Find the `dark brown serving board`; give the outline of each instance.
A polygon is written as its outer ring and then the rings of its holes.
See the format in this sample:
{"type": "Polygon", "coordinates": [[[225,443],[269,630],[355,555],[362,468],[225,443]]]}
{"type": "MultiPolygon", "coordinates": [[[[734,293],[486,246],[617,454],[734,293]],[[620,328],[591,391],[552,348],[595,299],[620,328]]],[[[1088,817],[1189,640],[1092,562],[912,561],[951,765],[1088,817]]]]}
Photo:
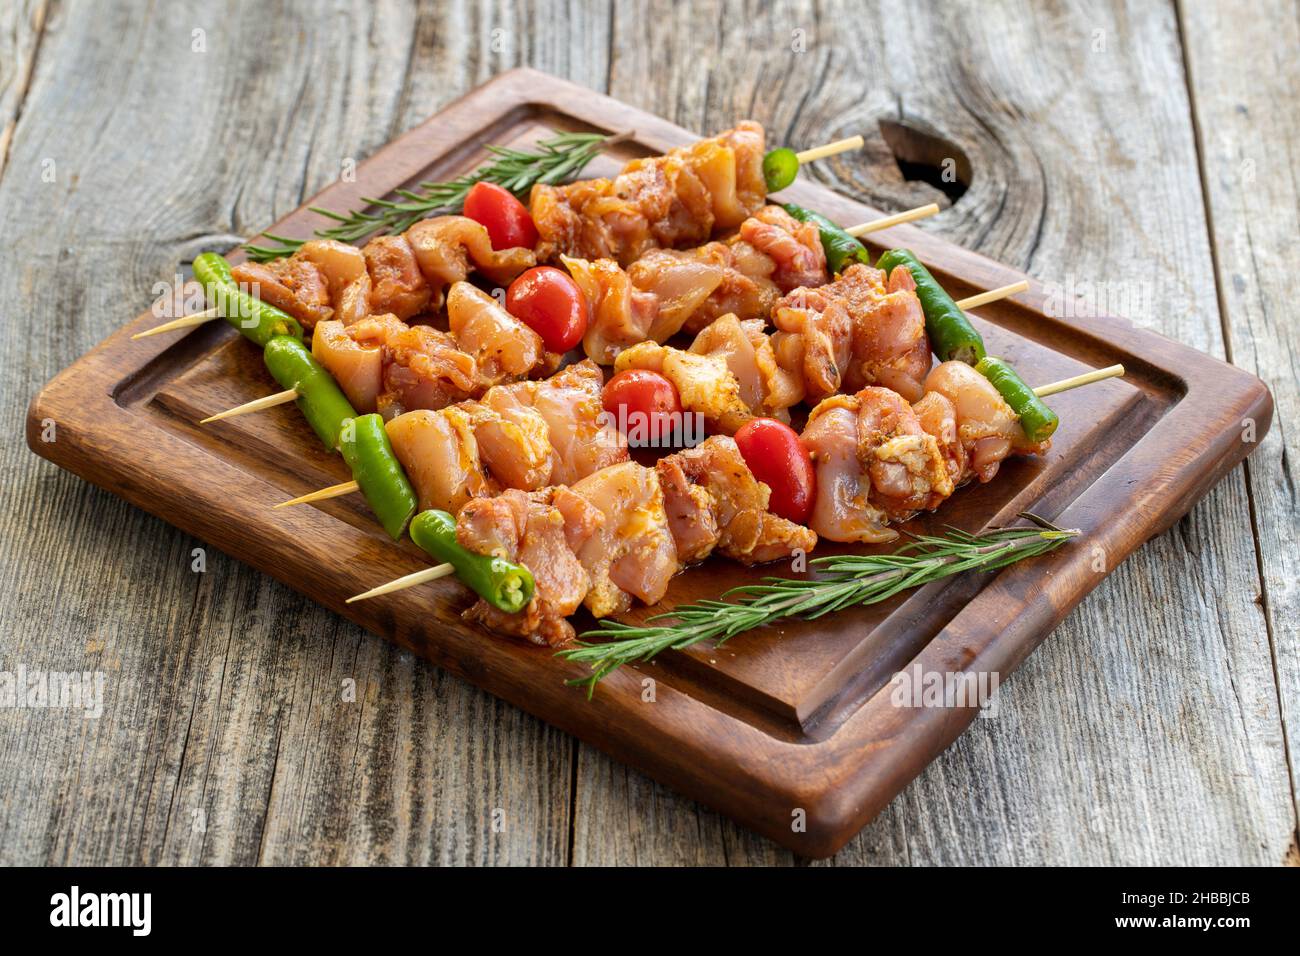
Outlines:
{"type": "MultiPolygon", "coordinates": [[[[1255,446],[1242,437],[1248,419],[1261,439],[1272,418],[1272,398],[1258,378],[1114,317],[1055,319],[1044,313],[1044,289],[1032,284],[1029,292],[979,310],[978,324],[992,346],[1039,383],[1122,361],[1128,375],[1052,398],[1063,422],[1047,457],[1009,462],[991,484],[965,488],[914,530],[952,524],[972,531],[1007,522],[1025,508],[1085,532],[1085,538],[1044,557],[987,576],[950,579],[883,605],[747,634],[720,648],[700,647],[609,676],[591,700],[564,681],[586,673],[541,649],[461,623],[469,594],[452,579],[349,607],[346,596],[428,564],[416,547],[388,541],[358,496],[275,512],[272,503],[349,477],[340,458],[326,454],[292,405],[199,428],[201,417],[277,390],[255,349],[224,322],[134,342],[128,336],[157,322],[149,312],[132,321],[48,384],[29,406],[27,437],[32,450],[264,571],[347,617],[613,754],[804,855],[828,856],[860,829],[970,722],[975,708],[895,708],[888,685],[892,674],[918,664],[927,672],[996,672],[1004,681],[1075,604],[1142,542],[1166,529],[1255,446]],[[642,699],[646,679],[655,680],[654,701],[642,699]],[[57,440],[42,440],[51,421],[57,440]]],[[[527,141],[557,128],[635,132],[588,171],[607,174],[627,159],[688,142],[695,135],[596,93],[532,70],[515,70],[474,91],[362,163],[355,182],[334,184],[309,203],[341,211],[419,180],[448,178],[481,162],[484,144],[527,141]]],[[[1020,274],[906,225],[871,236],[874,247],[910,246],[956,297],[1018,281],[1020,274]]],[[[677,577],[665,604],[714,596],[759,574],[717,559],[677,577]]],[[[800,182],[787,195],[848,224],[880,214],[815,185],[800,182]]],[[[304,207],[275,225],[277,233],[302,236],[325,221],[304,207]]]]}

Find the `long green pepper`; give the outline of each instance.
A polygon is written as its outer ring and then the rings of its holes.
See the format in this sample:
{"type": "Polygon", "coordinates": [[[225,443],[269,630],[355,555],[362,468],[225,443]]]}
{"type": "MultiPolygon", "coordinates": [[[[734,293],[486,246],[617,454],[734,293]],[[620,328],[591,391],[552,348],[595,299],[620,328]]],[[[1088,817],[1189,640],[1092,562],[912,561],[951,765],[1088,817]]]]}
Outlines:
{"type": "Polygon", "coordinates": [[[493,606],[506,613],[516,613],[526,607],[533,595],[535,587],[533,576],[527,568],[493,555],[485,555],[472,552],[460,545],[456,537],[456,522],[454,517],[445,511],[427,510],[416,516],[409,528],[411,540],[438,561],[449,563],[455,568],[458,577],[493,606]]]}
{"type": "Polygon", "coordinates": [[[268,341],[264,349],[264,360],[267,368],[284,389],[293,389],[298,393],[296,403],[309,423],[329,450],[339,450],[341,432],[345,421],[356,417],[356,413],[333,378],[301,341],[287,336],[275,336],[268,341]]]}
{"type": "Polygon", "coordinates": [[[927,333],[933,350],[941,361],[957,360],[973,366],[986,356],[986,350],[982,338],[963,311],[928,270],[908,249],[894,249],[882,254],[876,266],[888,274],[895,268],[901,266],[909,270],[916,285],[916,293],[924,311],[927,333]]]}
{"type": "Polygon", "coordinates": [[[233,279],[229,262],[217,253],[204,253],[195,258],[192,265],[195,278],[204,288],[207,299],[232,326],[258,345],[265,347],[274,336],[287,336],[302,341],[304,331],[297,319],[241,290],[233,279]]]}
{"type": "Polygon", "coordinates": [[[340,451],[351,468],[354,478],[383,527],[394,540],[399,540],[417,509],[416,494],[391,446],[382,417],[375,412],[344,421],[340,438],[340,451]]]}

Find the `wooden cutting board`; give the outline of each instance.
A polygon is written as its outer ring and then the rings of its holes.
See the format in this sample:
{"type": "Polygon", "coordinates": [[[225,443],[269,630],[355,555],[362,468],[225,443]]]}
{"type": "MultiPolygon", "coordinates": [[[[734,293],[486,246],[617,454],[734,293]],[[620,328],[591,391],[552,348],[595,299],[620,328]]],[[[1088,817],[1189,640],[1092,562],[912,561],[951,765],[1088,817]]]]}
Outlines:
{"type": "MultiPolygon", "coordinates": [[[[1053,318],[1045,289],[1033,282],[1029,292],[979,310],[976,323],[991,345],[1037,384],[1120,361],[1128,375],[1052,398],[1062,421],[1048,456],[1009,461],[991,484],[965,488],[911,530],[980,529],[1009,522],[1025,508],[1086,534],[1057,552],[987,575],[950,579],[874,607],[748,633],[719,648],[701,646],[610,675],[591,699],[565,682],[586,672],[543,649],[486,632],[459,620],[470,594],[452,579],[352,606],[344,598],[429,563],[410,542],[391,543],[357,496],[272,512],[274,502],[350,477],[341,459],[325,452],[293,405],[200,427],[204,416],[277,390],[254,347],[223,322],[134,342],[129,336],[159,321],[146,311],[50,382],[30,403],[26,433],[32,450],[300,590],[318,602],[601,748],[806,856],[832,855],[974,719],[978,708],[898,707],[891,700],[890,678],[898,672],[996,674],[1003,682],[1064,616],[1138,545],[1169,527],[1261,440],[1271,421],[1272,397],[1255,376],[1112,316],[1053,318]]],[[[336,183],[306,204],[342,211],[421,180],[449,178],[482,162],[486,143],[526,143],[559,128],[635,133],[587,170],[607,175],[628,159],[689,142],[696,135],[601,95],[535,71],[516,69],[472,92],[360,164],[355,181],[336,183]]],[[[906,225],[871,236],[874,249],[910,246],[957,298],[1022,279],[1016,272],[906,225]]],[[[715,596],[762,573],[714,559],[675,578],[664,606],[715,596]]],[[[863,222],[881,213],[803,181],[783,195],[846,223],[863,222]]],[[[327,221],[304,206],[274,226],[273,232],[303,236],[327,221]]]]}

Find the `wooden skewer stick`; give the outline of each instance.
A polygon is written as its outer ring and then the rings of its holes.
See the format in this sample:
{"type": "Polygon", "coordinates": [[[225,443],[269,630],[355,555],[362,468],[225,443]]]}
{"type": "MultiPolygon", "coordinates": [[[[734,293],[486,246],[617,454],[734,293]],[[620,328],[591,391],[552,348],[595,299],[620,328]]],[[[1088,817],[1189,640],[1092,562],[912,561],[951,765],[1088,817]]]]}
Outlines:
{"type": "Polygon", "coordinates": [[[220,317],[219,311],[215,307],[195,314],[180,317],[131,336],[132,340],[136,340],[162,333],[204,324],[220,317]]]}
{"type": "Polygon", "coordinates": [[[354,480],[345,482],[323,488],[280,503],[273,506],[274,510],[295,505],[329,499],[354,493],[360,490],[359,483],[354,480]]]}
{"type": "Polygon", "coordinates": [[[188,315],[182,316],[131,336],[132,340],[136,340],[178,329],[194,327],[220,317],[219,308],[214,307],[204,311],[188,315]]]}
{"type": "Polygon", "coordinates": [[[455,573],[455,568],[450,562],[424,569],[390,581],[370,590],[346,599],[347,604],[416,586],[455,573]]]}
{"type": "Polygon", "coordinates": [[[200,424],[205,424],[262,410],[293,401],[298,397],[297,389],[288,389],[235,407],[216,414],[200,421],[200,424]]]}
{"type": "Polygon", "coordinates": [[[1098,369],[1056,382],[1045,385],[1034,389],[1034,393],[1039,397],[1045,397],[1109,378],[1125,375],[1125,370],[1123,364],[1116,364],[1105,368],[1098,369]]]}
{"type": "Polygon", "coordinates": [[[863,147],[865,141],[861,135],[851,137],[836,141],[796,153],[796,157],[801,165],[807,163],[863,147]]]}
{"type": "Polygon", "coordinates": [[[1021,281],[974,295],[958,301],[954,303],[962,310],[969,310],[1028,290],[1030,284],[1025,279],[1021,281]]]}
{"type": "Polygon", "coordinates": [[[937,203],[932,203],[850,227],[845,230],[851,236],[860,237],[869,233],[928,217],[940,213],[940,208],[937,203]]]}

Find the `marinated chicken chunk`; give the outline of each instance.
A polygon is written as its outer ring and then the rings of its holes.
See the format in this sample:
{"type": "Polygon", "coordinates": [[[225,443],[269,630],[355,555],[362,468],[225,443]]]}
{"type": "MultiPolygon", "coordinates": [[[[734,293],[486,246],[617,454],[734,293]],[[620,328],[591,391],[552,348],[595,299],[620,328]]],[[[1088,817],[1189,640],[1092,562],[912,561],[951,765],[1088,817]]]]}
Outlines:
{"type": "Polygon", "coordinates": [[[496,299],[467,282],[455,282],[448,291],[446,304],[450,331],[458,347],[474,358],[480,383],[484,387],[527,377],[535,372],[546,372],[558,367],[559,357],[546,351],[540,335],[508,312],[496,299]]]}
{"type": "Polygon", "coordinates": [[[802,383],[778,363],[770,338],[764,331],[765,323],[761,318],[741,321],[731,314],[718,318],[697,335],[690,348],[693,353],[722,358],[738,385],[740,401],[755,415],[789,421],[789,407],[799,402],[803,395],[802,383]]]}
{"type": "Polygon", "coordinates": [[[231,277],[245,292],[281,310],[298,320],[305,329],[312,329],[318,322],[330,319],[333,313],[327,281],[315,264],[302,258],[291,257],[264,263],[244,262],[232,267],[231,277]]]}
{"type": "Polygon", "coordinates": [[[486,227],[464,216],[440,216],[416,222],[404,235],[413,252],[422,274],[432,292],[432,308],[441,307],[446,289],[454,283],[466,280],[472,268],[494,283],[504,286],[537,262],[534,250],[518,247],[498,251],[493,249],[486,227]]]}
{"type": "Polygon", "coordinates": [[[886,525],[891,521],[903,521],[919,511],[934,509],[955,490],[947,461],[935,437],[925,430],[911,406],[896,391],[871,385],[850,396],[832,396],[813,409],[802,437],[816,463],[817,489],[811,525],[820,535],[831,540],[873,542],[892,540],[897,534],[886,525]]]}
{"type": "Polygon", "coordinates": [[[495,498],[470,500],[457,515],[457,540],[462,546],[477,553],[495,555],[528,567],[534,577],[534,596],[521,612],[507,615],[481,599],[465,613],[467,620],[478,621],[499,632],[521,636],[536,643],[555,646],[574,638],[574,630],[567,618],[576,612],[590,589],[591,579],[576,553],[606,520],[601,512],[568,489],[560,488],[530,492],[507,490],[495,498]]]}
{"type": "Polygon", "coordinates": [[[480,393],[483,389],[474,358],[461,350],[448,334],[424,325],[409,326],[392,315],[373,315],[346,327],[339,321],[324,322],[313,337],[313,354],[337,380],[354,407],[361,413],[380,412],[387,420],[413,409],[437,409],[480,393]]]}
{"type": "Polygon", "coordinates": [[[573,484],[570,489],[602,513],[604,519],[599,529],[578,549],[578,557],[591,579],[591,588],[583,602],[594,616],[602,617],[628,610],[634,597],[646,604],[656,604],[665,595],[670,579],[680,569],[675,544],[668,527],[663,494],[654,470],[632,462],[623,462],[603,469],[573,484]]]}
{"type": "Polygon", "coordinates": [[[923,395],[922,384],[932,361],[923,312],[909,271],[897,267],[887,279],[884,272],[861,263],[850,266],[830,284],[814,288],[798,288],[777,302],[773,309],[772,320],[779,330],[773,337],[773,346],[783,367],[802,376],[809,401],[816,401],[841,391],[854,392],[871,383],[894,389],[911,402],[923,395]]]}
{"type": "Polygon", "coordinates": [[[745,564],[757,564],[788,557],[796,551],[807,553],[815,547],[817,537],[811,530],[768,511],[770,488],[755,478],[731,437],[713,435],[698,446],[661,458],[655,466],[664,493],[666,513],[681,562],[700,561],[714,551],[745,564]]]}
{"type": "Polygon", "coordinates": [[[587,259],[611,259],[626,267],[651,249],[695,246],[707,241],[714,229],[733,229],[761,206],[765,195],[762,165],[764,135],[760,125],[746,121],[724,134],[662,155],[631,161],[615,179],[582,180],[565,186],[534,185],[530,198],[530,212],[540,235],[539,256],[547,259],[560,254],[587,259]]]}
{"type": "Polygon", "coordinates": [[[390,313],[404,321],[429,309],[432,297],[432,290],[422,273],[412,247],[404,236],[381,236],[369,241],[362,250],[372,284],[370,303],[373,313],[390,313]]]}
{"type": "Polygon", "coordinates": [[[925,390],[943,395],[952,405],[955,413],[957,438],[963,450],[965,461],[960,483],[974,477],[983,482],[989,481],[997,472],[1001,462],[1011,454],[1030,455],[1044,453],[1050,446],[1050,439],[1039,443],[1031,442],[1025,434],[1015,413],[988,379],[970,366],[958,361],[949,361],[936,366],[925,380],[925,390]]]}
{"type": "Polygon", "coordinates": [[[455,514],[472,498],[486,497],[499,493],[500,487],[484,470],[480,456],[471,414],[462,408],[454,406],[435,411],[422,409],[405,413],[387,422],[386,431],[394,451],[415,488],[421,510],[438,509],[455,514]]]}

